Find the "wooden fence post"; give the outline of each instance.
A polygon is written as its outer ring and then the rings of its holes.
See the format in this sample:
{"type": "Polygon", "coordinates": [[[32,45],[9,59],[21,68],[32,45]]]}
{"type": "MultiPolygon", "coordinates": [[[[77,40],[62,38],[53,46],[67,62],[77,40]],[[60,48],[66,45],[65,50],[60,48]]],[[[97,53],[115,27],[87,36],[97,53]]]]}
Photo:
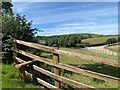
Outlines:
{"type": "Polygon", "coordinates": [[[19,69],[20,73],[20,77],[22,81],[23,80],[25,83],[25,66],[21,66],[19,69]]]}
{"type": "MultiPolygon", "coordinates": [[[[59,54],[57,54],[53,53],[53,59],[54,63],[59,63],[59,54]]],[[[59,68],[55,67],[54,68],[54,74],[59,75],[60,73],[59,68]]],[[[61,82],[56,80],[55,81],[55,86],[59,88],[60,88],[61,84],[61,82]]]]}
{"type": "MultiPolygon", "coordinates": [[[[17,60],[16,62],[15,57],[17,57],[17,53],[13,51],[13,61],[14,59],[13,64],[17,64],[17,60]]],[[[17,44],[15,39],[13,42],[13,49],[17,49],[17,44]]]]}

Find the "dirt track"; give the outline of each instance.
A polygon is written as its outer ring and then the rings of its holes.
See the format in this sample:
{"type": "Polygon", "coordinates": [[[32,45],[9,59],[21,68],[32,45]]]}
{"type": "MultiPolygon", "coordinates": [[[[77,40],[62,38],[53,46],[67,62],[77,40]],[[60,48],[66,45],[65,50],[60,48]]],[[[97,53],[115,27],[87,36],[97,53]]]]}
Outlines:
{"type": "Polygon", "coordinates": [[[119,54],[116,52],[111,51],[107,49],[104,48],[108,45],[104,45],[102,46],[91,47],[87,47],[84,49],[88,49],[86,50],[98,53],[103,53],[111,55],[113,55],[117,56],[119,54]]]}

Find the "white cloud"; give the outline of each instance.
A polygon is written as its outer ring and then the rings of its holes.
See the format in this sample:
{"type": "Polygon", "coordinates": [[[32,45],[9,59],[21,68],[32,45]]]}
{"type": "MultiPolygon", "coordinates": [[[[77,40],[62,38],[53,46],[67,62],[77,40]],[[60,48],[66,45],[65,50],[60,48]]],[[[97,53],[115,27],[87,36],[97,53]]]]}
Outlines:
{"type": "Polygon", "coordinates": [[[109,16],[107,17],[111,16],[115,16],[116,15],[117,16],[118,15],[117,6],[116,8],[114,7],[110,8],[108,8],[102,9],[102,8],[98,10],[94,10],[79,12],[75,12],[67,13],[55,14],[51,14],[53,13],[52,11],[50,15],[42,15],[39,17],[35,17],[31,18],[36,22],[33,24],[40,24],[53,23],[62,22],[72,20],[79,19],[92,18],[105,17],[109,16]]]}
{"type": "Polygon", "coordinates": [[[80,25],[82,24],[78,23],[68,24],[60,25],[54,28],[47,29],[43,29],[43,32],[37,33],[40,35],[49,35],[47,36],[52,35],[57,35],[64,34],[79,33],[91,33],[106,34],[112,34],[110,35],[115,34],[119,33],[118,32],[118,24],[116,23],[112,24],[114,23],[108,24],[99,24],[91,22],[87,23],[83,23],[81,27],[80,25]],[[92,23],[92,27],[91,25],[92,23]],[[71,26],[72,24],[72,28],[71,26]]]}
{"type": "Polygon", "coordinates": [[[78,26],[80,27],[85,25],[82,23],[68,23],[70,24],[64,24],[59,26],[62,27],[77,27],[75,26],[79,27],[78,26]]]}

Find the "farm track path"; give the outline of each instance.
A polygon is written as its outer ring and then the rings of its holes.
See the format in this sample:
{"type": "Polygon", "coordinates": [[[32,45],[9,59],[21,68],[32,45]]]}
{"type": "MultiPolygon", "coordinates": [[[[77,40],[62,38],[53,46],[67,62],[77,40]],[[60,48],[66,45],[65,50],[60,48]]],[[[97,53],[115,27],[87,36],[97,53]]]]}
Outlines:
{"type": "Polygon", "coordinates": [[[85,48],[86,50],[98,53],[102,53],[116,56],[120,56],[120,53],[111,51],[112,50],[105,49],[105,47],[109,46],[107,45],[102,45],[104,46],[99,46],[91,47],[87,47],[85,48]]]}

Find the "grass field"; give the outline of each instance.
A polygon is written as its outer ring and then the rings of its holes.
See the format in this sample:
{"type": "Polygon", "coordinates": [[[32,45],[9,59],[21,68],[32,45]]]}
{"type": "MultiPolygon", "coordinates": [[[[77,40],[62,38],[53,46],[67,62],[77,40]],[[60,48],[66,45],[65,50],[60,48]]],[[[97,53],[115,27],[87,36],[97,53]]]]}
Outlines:
{"type": "Polygon", "coordinates": [[[86,39],[82,40],[82,42],[86,42],[92,44],[100,44],[106,42],[106,40],[110,38],[114,38],[118,39],[118,36],[110,36],[106,37],[94,38],[86,39]]]}
{"type": "MultiPolygon", "coordinates": [[[[119,77],[118,75],[120,74],[118,71],[118,69],[119,68],[110,66],[97,63],[93,62],[86,61],[82,59],[78,59],[69,57],[62,55],[60,55],[60,62],[66,64],[70,65],[75,67],[84,69],[89,70],[96,72],[101,73],[112,76],[119,77]]],[[[61,73],[62,76],[72,79],[85,84],[93,86],[99,88],[117,88],[118,86],[118,84],[102,81],[104,80],[99,80],[94,78],[88,77],[81,74],[74,74],[69,72],[65,70],[62,70],[61,73]]],[[[69,51],[71,52],[82,53],[84,54],[96,56],[104,58],[116,59],[117,60],[118,58],[119,57],[102,54],[98,54],[93,52],[92,53],[84,50],[75,49],[65,48],[60,48],[63,50],[69,51]]],[[[52,59],[52,54],[48,53],[42,53],[41,57],[42,56],[46,58],[52,59]]]]}
{"type": "MultiPolygon", "coordinates": [[[[62,55],[60,55],[60,62],[66,64],[79,68],[80,68],[93,71],[96,72],[101,73],[112,76],[119,77],[120,77],[120,76],[118,76],[120,73],[119,74],[118,69],[119,68],[110,66],[106,65],[100,64],[94,62],[86,61],[82,59],[77,58],[76,60],[76,58],[72,58],[62,55]]],[[[39,87],[40,86],[37,86],[31,83],[25,83],[19,79],[19,73],[18,68],[17,70],[14,66],[8,65],[2,65],[2,82],[3,80],[2,87],[5,88],[35,88],[35,89],[39,87]]],[[[117,88],[118,86],[119,85],[111,82],[106,82],[102,80],[97,79],[82,75],[83,74],[74,74],[65,70],[61,70],[61,76],[63,76],[82,83],[93,86],[99,88],[117,88]]],[[[91,52],[84,50],[77,49],[65,48],[60,48],[60,49],[72,52],[80,53],[88,55],[96,56],[104,58],[108,58],[112,59],[117,60],[117,57],[115,56],[111,56],[103,54],[99,54],[92,52],[91,52]]],[[[52,60],[52,54],[50,53],[42,53],[41,56],[45,57],[43,58],[48,58],[52,60]]],[[[69,89],[64,89],[67,90],[73,90],[75,89],[71,89],[67,88],[69,89]]],[[[53,70],[53,67],[48,68],[52,70],[53,70]]],[[[67,86],[62,84],[63,87],[67,87],[67,86]]],[[[47,66],[46,67],[47,69],[47,66]]]]}
{"type": "Polygon", "coordinates": [[[19,70],[14,67],[15,66],[10,65],[6,65],[0,64],[0,67],[2,67],[2,88],[36,88],[36,89],[40,87],[30,83],[24,83],[21,79],[20,81],[19,74],[19,70]]]}
{"type": "Polygon", "coordinates": [[[114,46],[109,46],[105,48],[115,52],[119,52],[119,48],[117,47],[120,47],[120,45],[112,45],[114,46]]]}

